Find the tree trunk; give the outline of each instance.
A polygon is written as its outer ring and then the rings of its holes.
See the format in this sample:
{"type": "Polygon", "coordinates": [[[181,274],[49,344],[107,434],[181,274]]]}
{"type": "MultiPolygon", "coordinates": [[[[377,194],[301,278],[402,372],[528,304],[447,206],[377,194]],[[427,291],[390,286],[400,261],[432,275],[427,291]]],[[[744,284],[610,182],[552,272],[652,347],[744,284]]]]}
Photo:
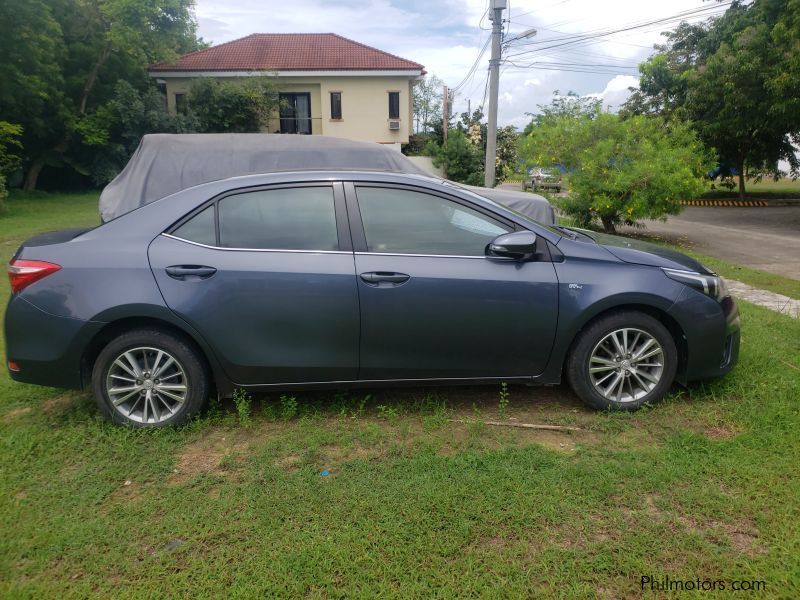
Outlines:
{"type": "Polygon", "coordinates": [[[615,226],[614,227],[613,217],[611,216],[601,215],[601,221],[603,225],[604,231],[606,233],[612,234],[616,233],[615,226]]]}
{"type": "Polygon", "coordinates": [[[745,197],[745,179],[744,164],[744,160],[740,160],[738,165],[739,173],[739,199],[744,201],[745,197]]]}
{"type": "Polygon", "coordinates": [[[84,115],[86,111],[86,107],[90,93],[96,81],[99,71],[108,59],[112,50],[112,45],[110,41],[108,41],[102,51],[96,62],[92,67],[87,76],[81,96],[79,106],[79,114],[84,115]]]}
{"type": "Polygon", "coordinates": [[[36,189],[38,178],[45,164],[45,161],[43,157],[39,157],[33,161],[27,172],[23,185],[23,191],[27,192],[31,192],[36,189]]]}

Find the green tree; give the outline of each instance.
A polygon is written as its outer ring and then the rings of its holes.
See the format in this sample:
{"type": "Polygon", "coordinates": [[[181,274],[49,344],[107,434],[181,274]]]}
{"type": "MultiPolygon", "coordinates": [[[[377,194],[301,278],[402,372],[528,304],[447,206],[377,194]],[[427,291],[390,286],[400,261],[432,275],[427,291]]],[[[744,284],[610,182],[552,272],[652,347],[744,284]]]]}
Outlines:
{"type": "Polygon", "coordinates": [[[0,98],[0,114],[11,121],[22,125],[26,175],[24,188],[35,189],[40,172],[45,165],[68,165],[86,168],[78,162],[86,153],[85,142],[92,147],[98,133],[94,112],[102,109],[113,98],[116,82],[122,79],[143,90],[149,83],[144,68],[148,63],[174,58],[175,54],[197,48],[203,42],[197,39],[192,0],[4,0],[0,5],[0,50],[4,59],[0,64],[0,79],[5,83],[0,98]]]}
{"type": "Polygon", "coordinates": [[[521,144],[521,154],[529,163],[546,166],[561,165],[570,170],[570,196],[561,202],[561,209],[585,227],[598,219],[606,232],[613,232],[618,224],[635,224],[640,219],[659,218],[680,212],[680,200],[697,194],[704,188],[703,177],[710,165],[708,154],[691,129],[683,123],[666,121],[660,118],[639,116],[624,119],[617,115],[604,113],[598,107],[592,112],[582,109],[577,115],[555,111],[538,117],[521,144]]]}
{"type": "Polygon", "coordinates": [[[748,6],[736,1],[722,17],[703,24],[683,24],[667,35],[667,44],[658,53],[640,66],[640,89],[633,94],[623,110],[623,114],[654,114],[690,122],[703,142],[715,150],[720,163],[736,167],[741,175],[739,193],[742,198],[745,193],[745,177],[780,176],[778,161],[787,160],[791,177],[800,176],[800,165],[792,143],[800,140],[800,63],[798,45],[800,38],[797,11],[800,6],[797,0],[756,0],[748,6]]]}
{"type": "Polygon", "coordinates": [[[482,185],[484,178],[484,154],[480,145],[473,142],[463,130],[457,128],[449,131],[446,143],[441,146],[429,141],[428,152],[432,157],[435,166],[443,168],[448,178],[455,181],[477,186],[482,185]]]}
{"type": "Polygon", "coordinates": [[[6,181],[8,175],[19,165],[19,153],[22,148],[19,138],[22,132],[21,126],[4,121],[0,121],[0,209],[4,208],[4,203],[7,196],[6,181]]]}
{"type": "Polygon", "coordinates": [[[497,129],[496,156],[496,170],[495,177],[498,182],[504,181],[517,169],[519,160],[518,150],[519,142],[519,136],[516,130],[513,126],[507,126],[497,129]]]}
{"type": "Polygon", "coordinates": [[[236,132],[243,133],[260,131],[267,121],[279,109],[279,99],[278,88],[275,76],[252,77],[241,81],[229,82],[211,78],[198,78],[192,84],[189,96],[189,111],[197,120],[198,131],[203,133],[236,132]]]}
{"type": "Polygon", "coordinates": [[[113,97],[83,122],[83,154],[80,158],[80,164],[89,166],[87,174],[95,185],[104,185],[122,170],[137,147],[143,135],[151,133],[191,133],[199,130],[198,119],[192,114],[170,115],[166,108],[164,95],[152,84],[141,91],[123,79],[116,83],[113,97]]]}
{"type": "Polygon", "coordinates": [[[415,132],[420,133],[426,133],[430,130],[433,121],[442,119],[443,81],[432,73],[416,83],[413,88],[412,105],[415,132]]]}

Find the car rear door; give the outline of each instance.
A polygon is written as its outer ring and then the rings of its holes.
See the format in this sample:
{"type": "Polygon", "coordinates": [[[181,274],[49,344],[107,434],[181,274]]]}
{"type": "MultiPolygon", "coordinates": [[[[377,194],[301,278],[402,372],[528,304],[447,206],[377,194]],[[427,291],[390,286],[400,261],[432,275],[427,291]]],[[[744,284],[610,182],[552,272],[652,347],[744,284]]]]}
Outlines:
{"type": "Polygon", "coordinates": [[[168,306],[199,331],[214,349],[232,381],[242,384],[257,384],[351,380],[357,377],[358,362],[359,314],[352,248],[341,183],[326,182],[234,190],[208,202],[167,232],[155,238],[149,249],[150,262],[157,282],[168,306]]]}
{"type": "Polygon", "coordinates": [[[391,379],[529,377],[542,372],[549,357],[555,333],[558,313],[558,292],[555,268],[549,258],[530,262],[485,257],[485,247],[494,237],[513,230],[515,225],[483,209],[448,194],[406,186],[358,183],[346,184],[348,213],[351,221],[361,313],[360,379],[391,379]]]}

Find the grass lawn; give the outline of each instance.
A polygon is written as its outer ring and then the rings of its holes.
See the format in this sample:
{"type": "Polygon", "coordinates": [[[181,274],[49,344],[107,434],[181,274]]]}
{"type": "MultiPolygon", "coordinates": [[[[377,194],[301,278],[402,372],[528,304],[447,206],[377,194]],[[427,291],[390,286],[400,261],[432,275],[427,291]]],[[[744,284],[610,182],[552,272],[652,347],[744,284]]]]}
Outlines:
{"type": "MultiPolygon", "coordinates": [[[[640,577],[677,580],[739,580],[766,582],[760,596],[800,597],[800,480],[796,474],[800,448],[800,322],[745,303],[741,363],[728,377],[675,391],[666,402],[632,415],[589,412],[564,388],[510,388],[507,408],[500,401],[500,388],[449,388],[265,397],[214,407],[209,414],[180,430],[145,432],[113,428],[99,419],[89,395],[16,384],[0,371],[0,596],[7,597],[384,597],[641,597],[640,577]],[[502,418],[579,427],[575,432],[541,431],[486,426],[485,418],[502,418]]],[[[0,237],[7,260],[19,240],[46,228],[96,222],[93,197],[11,199],[8,215],[0,218],[0,237]]]]}
{"type": "MultiPolygon", "coordinates": [[[[747,180],[745,187],[747,197],[755,199],[761,198],[766,199],[778,199],[785,198],[800,199],[800,180],[793,180],[788,178],[784,178],[777,181],[767,178],[759,182],[752,180],[747,180]]],[[[715,182],[715,189],[710,189],[700,197],[704,198],[738,198],[738,179],[735,179],[736,187],[732,190],[728,190],[719,186],[719,182],[715,182]]]]}

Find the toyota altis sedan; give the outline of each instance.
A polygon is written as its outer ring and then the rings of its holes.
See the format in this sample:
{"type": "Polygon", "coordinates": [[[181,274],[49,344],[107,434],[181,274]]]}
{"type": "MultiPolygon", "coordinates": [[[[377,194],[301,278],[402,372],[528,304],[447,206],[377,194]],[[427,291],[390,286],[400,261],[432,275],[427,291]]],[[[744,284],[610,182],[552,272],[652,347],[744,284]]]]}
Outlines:
{"type": "Polygon", "coordinates": [[[230,178],[193,187],[145,205],[91,230],[69,230],[36,236],[22,244],[9,265],[12,292],[5,319],[8,369],[16,381],[68,388],[91,388],[103,415],[117,424],[154,427],[181,424],[202,409],[210,394],[230,395],[236,388],[275,390],[441,383],[494,383],[557,384],[565,377],[581,400],[595,408],[632,410],[662,398],[673,383],[723,375],[736,364],[739,344],[739,313],[722,280],[693,259],[672,251],[591,232],[543,225],[467,190],[430,177],[369,172],[295,172],[230,178]]]}

